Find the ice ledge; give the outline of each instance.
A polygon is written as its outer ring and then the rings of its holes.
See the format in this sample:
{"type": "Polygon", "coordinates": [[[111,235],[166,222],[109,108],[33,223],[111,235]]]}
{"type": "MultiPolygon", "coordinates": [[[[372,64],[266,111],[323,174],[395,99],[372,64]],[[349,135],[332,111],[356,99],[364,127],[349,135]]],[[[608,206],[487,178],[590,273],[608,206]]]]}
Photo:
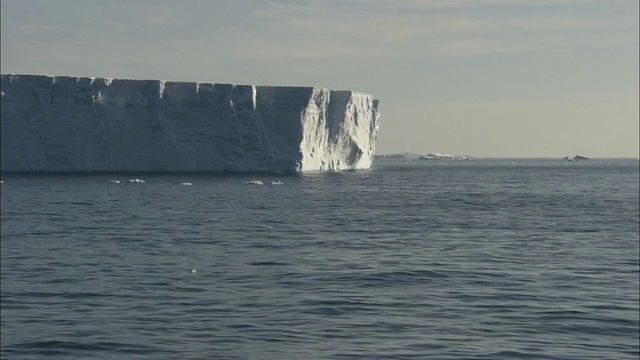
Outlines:
{"type": "Polygon", "coordinates": [[[323,88],[243,85],[58,76],[2,74],[1,79],[1,170],[5,172],[21,171],[56,172],[118,171],[133,172],[230,171],[234,172],[283,171],[287,172],[362,169],[371,167],[379,125],[378,102],[370,94],[348,91],[334,91],[323,88]]]}

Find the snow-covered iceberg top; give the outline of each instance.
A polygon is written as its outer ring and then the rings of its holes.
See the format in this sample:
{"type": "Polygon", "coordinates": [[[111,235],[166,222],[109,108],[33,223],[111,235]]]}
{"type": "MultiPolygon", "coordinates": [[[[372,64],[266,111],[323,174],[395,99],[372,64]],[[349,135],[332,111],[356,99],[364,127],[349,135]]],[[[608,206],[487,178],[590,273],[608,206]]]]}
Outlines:
{"type": "Polygon", "coordinates": [[[379,123],[378,101],[368,94],[350,91],[334,91],[322,88],[265,86],[92,78],[57,76],[2,74],[1,82],[1,171],[6,172],[134,172],[232,171],[236,172],[341,170],[369,168],[373,159],[379,123]]]}

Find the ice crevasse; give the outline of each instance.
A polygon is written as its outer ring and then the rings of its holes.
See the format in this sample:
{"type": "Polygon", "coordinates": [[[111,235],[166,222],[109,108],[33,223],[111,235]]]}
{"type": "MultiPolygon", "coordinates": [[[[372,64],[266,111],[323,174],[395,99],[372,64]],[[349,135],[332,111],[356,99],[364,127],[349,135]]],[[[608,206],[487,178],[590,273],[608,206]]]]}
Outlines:
{"type": "Polygon", "coordinates": [[[1,171],[6,172],[246,172],[281,171],[287,172],[362,169],[370,168],[373,159],[379,124],[378,101],[369,94],[350,91],[335,91],[322,88],[242,85],[57,76],[2,74],[1,82],[1,171]]]}

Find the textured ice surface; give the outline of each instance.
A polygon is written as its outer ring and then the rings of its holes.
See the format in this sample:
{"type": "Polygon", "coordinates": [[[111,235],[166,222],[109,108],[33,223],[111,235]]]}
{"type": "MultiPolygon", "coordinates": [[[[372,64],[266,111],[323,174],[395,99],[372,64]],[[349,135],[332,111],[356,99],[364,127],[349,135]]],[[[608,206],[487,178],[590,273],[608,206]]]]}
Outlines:
{"type": "Polygon", "coordinates": [[[369,168],[373,159],[379,123],[378,102],[370,94],[305,87],[283,87],[135,80],[3,74],[1,80],[1,171],[85,172],[92,171],[135,172],[230,171],[238,172],[340,170],[369,168]]]}

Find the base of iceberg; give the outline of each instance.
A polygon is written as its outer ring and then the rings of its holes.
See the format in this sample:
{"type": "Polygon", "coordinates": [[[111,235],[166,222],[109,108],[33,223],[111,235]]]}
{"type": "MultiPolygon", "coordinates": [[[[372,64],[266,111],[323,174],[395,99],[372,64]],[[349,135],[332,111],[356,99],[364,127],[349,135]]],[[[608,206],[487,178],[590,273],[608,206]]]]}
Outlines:
{"type": "Polygon", "coordinates": [[[3,75],[1,81],[1,172],[282,172],[361,169],[369,168],[373,160],[379,123],[378,102],[369,94],[308,87],[286,87],[134,80],[33,75],[3,75]]]}

